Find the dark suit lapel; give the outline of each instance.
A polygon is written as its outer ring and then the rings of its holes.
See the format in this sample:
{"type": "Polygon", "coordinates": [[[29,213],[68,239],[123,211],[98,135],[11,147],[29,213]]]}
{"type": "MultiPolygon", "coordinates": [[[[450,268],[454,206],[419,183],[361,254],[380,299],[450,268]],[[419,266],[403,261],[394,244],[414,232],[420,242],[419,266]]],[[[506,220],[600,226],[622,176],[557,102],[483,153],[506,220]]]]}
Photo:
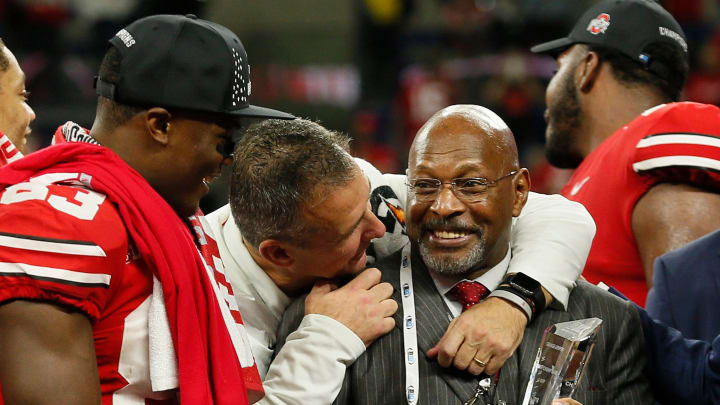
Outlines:
{"type": "Polygon", "coordinates": [[[499,381],[496,389],[495,398],[499,400],[503,400],[509,404],[518,404],[518,391],[520,391],[524,394],[525,386],[520,386],[520,382],[518,370],[518,365],[522,357],[518,355],[518,351],[523,349],[524,339],[516,352],[509,358],[501,368],[499,381]]]}
{"type": "Polygon", "coordinates": [[[535,359],[542,336],[542,331],[536,328],[528,327],[519,346],[513,354],[506,362],[501,369],[496,398],[504,400],[509,404],[520,404],[524,397],[533,363],[535,359]]]}
{"type": "Polygon", "coordinates": [[[433,282],[421,260],[413,258],[413,277],[414,287],[416,291],[415,301],[418,333],[418,348],[424,353],[431,348],[441,339],[448,327],[450,322],[450,312],[442,298],[439,294],[433,282]]]}
{"type": "MultiPolygon", "coordinates": [[[[413,257],[412,263],[413,275],[413,284],[415,292],[415,307],[418,336],[418,348],[423,354],[435,345],[443,336],[449,325],[449,311],[436,289],[422,262],[419,258],[413,257]]],[[[399,267],[400,255],[397,256],[398,267],[388,272],[383,272],[383,281],[390,282],[395,288],[392,296],[400,306],[393,317],[396,322],[396,327],[402,335],[405,325],[401,296],[401,288],[399,280],[399,267]]]]}
{"type": "Polygon", "coordinates": [[[508,361],[503,365],[498,386],[498,391],[496,397],[505,401],[509,404],[517,404],[522,403],[529,380],[530,375],[545,329],[553,323],[564,322],[572,319],[567,312],[548,309],[544,312],[528,326],[525,330],[523,338],[518,348],[508,361]]]}
{"type": "Polygon", "coordinates": [[[382,274],[381,281],[390,283],[395,288],[392,294],[392,298],[398,303],[399,307],[393,316],[395,323],[395,328],[398,332],[402,340],[402,338],[405,325],[403,318],[403,311],[401,293],[400,278],[399,280],[400,271],[401,249],[394,254],[389,262],[392,263],[392,267],[388,269],[382,269],[382,274]]]}
{"type": "MultiPolygon", "coordinates": [[[[709,268],[711,277],[714,281],[715,289],[716,296],[720,296],[720,271],[717,270],[720,269],[720,250],[718,250],[714,261],[711,261],[705,269],[709,268]]],[[[714,237],[716,241],[720,238],[714,237]]],[[[719,243],[715,243],[716,247],[719,243]]],[[[717,233],[720,235],[720,232],[717,233]]]]}
{"type": "MultiPolygon", "coordinates": [[[[449,326],[451,315],[443,299],[439,294],[432,279],[422,261],[418,255],[413,254],[412,264],[413,268],[413,282],[416,293],[415,300],[418,335],[418,348],[422,356],[440,340],[449,326]]],[[[460,371],[454,368],[445,369],[439,366],[435,360],[428,359],[430,373],[437,373],[451,388],[459,399],[465,401],[473,395],[477,387],[477,378],[464,371],[460,371]]]]}

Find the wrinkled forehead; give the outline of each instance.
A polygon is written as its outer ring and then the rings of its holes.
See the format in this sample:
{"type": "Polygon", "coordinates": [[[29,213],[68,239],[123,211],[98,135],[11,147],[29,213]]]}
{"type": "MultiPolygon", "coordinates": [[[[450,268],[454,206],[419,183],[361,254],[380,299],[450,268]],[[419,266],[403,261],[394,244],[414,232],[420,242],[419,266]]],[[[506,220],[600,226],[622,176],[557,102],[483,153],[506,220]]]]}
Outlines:
{"type": "Polygon", "coordinates": [[[370,193],[370,185],[368,180],[359,168],[354,168],[351,180],[337,184],[325,184],[316,186],[311,195],[311,200],[302,206],[303,219],[306,225],[321,231],[326,239],[334,240],[342,237],[352,230],[363,216],[366,209],[370,193]]]}

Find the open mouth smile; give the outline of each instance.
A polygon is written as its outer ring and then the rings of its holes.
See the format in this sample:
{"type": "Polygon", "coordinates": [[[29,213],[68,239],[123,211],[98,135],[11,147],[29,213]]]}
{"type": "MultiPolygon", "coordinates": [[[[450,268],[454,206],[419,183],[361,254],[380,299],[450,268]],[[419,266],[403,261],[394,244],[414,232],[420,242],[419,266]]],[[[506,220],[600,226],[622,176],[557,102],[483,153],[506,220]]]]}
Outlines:
{"type": "Polygon", "coordinates": [[[470,234],[470,232],[464,231],[434,231],[432,232],[431,232],[433,237],[437,239],[456,239],[465,237],[470,234]]]}
{"type": "Polygon", "coordinates": [[[477,235],[477,232],[466,230],[427,230],[427,239],[430,245],[440,248],[459,248],[469,243],[471,239],[477,235]]]}

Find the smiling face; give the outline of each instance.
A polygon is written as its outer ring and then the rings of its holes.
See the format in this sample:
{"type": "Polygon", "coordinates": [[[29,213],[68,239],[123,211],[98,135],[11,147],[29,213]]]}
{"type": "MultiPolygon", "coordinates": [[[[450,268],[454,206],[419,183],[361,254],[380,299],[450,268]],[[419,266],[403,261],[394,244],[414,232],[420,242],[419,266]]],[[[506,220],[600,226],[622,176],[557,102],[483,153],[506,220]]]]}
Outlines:
{"type": "Polygon", "coordinates": [[[31,133],[30,124],[35,118],[35,114],[31,107],[27,104],[27,99],[28,93],[25,88],[25,76],[18,63],[15,57],[7,47],[3,47],[2,51],[9,62],[7,70],[0,72],[0,131],[6,135],[21,152],[26,152],[25,147],[27,140],[27,136],[31,133]]]}
{"type": "Polygon", "coordinates": [[[201,198],[209,192],[209,183],[221,173],[222,166],[232,162],[222,154],[226,143],[231,142],[231,136],[234,126],[234,122],[212,114],[195,112],[174,112],[169,123],[168,133],[170,134],[166,158],[163,163],[158,162],[158,170],[164,173],[164,179],[154,187],[182,218],[193,214],[197,210],[201,198]]]}
{"type": "Polygon", "coordinates": [[[358,167],[354,178],[347,184],[335,186],[321,186],[315,193],[316,199],[302,209],[303,220],[311,231],[303,245],[291,244],[287,246],[288,252],[295,260],[291,270],[296,281],[304,279],[308,285],[320,278],[329,279],[348,276],[358,273],[365,268],[367,258],[365,253],[372,239],[380,237],[385,233],[385,227],[372,212],[369,201],[370,191],[369,183],[358,167]]]}
{"type": "MultiPolygon", "coordinates": [[[[435,199],[431,201],[419,201],[411,191],[408,197],[408,212],[407,233],[419,249],[422,259],[431,271],[447,275],[466,276],[486,270],[500,262],[507,252],[512,217],[519,214],[526,197],[527,189],[518,193],[518,181],[526,182],[528,172],[521,170],[518,174],[499,181],[494,187],[490,187],[477,201],[471,203],[458,199],[448,184],[444,185],[435,199]]],[[[473,109],[463,109],[456,106],[447,108],[434,116],[419,132],[410,151],[408,178],[433,178],[447,183],[455,178],[478,177],[493,181],[517,168],[517,160],[512,135],[502,121],[494,122],[473,109]]]]}

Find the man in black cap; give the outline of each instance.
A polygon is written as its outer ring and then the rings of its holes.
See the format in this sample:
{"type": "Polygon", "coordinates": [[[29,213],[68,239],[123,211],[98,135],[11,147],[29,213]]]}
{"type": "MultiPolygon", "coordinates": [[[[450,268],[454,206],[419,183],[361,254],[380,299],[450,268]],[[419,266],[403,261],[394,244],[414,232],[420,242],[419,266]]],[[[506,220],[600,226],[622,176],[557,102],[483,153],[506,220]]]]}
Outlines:
{"type": "Polygon", "coordinates": [[[598,229],[583,275],[593,283],[603,281],[616,287],[638,304],[644,305],[648,288],[652,283],[653,262],[656,257],[720,227],[720,174],[720,109],[714,106],[679,101],[688,68],[687,44],[681,28],[672,16],[657,3],[645,0],[605,0],[594,5],[583,14],[567,37],[532,47],[533,52],[552,54],[557,58],[558,69],[548,86],[546,94],[546,155],[552,165],[563,168],[578,168],[561,194],[585,205],[595,220],[598,229]]]}
{"type": "Polygon", "coordinates": [[[234,130],[242,117],[294,118],[288,114],[247,104],[251,88],[247,56],[237,36],[224,27],[192,16],[157,15],[138,20],[116,34],[104,56],[96,83],[98,102],[95,122],[87,136],[65,136],[69,142],[44,149],[0,169],[0,343],[0,381],[4,403],[102,404],[135,403],[240,404],[260,398],[263,390],[243,330],[236,325],[242,322],[229,283],[224,279],[215,242],[204,233],[198,202],[208,191],[208,184],[230,160],[234,130]]]}

